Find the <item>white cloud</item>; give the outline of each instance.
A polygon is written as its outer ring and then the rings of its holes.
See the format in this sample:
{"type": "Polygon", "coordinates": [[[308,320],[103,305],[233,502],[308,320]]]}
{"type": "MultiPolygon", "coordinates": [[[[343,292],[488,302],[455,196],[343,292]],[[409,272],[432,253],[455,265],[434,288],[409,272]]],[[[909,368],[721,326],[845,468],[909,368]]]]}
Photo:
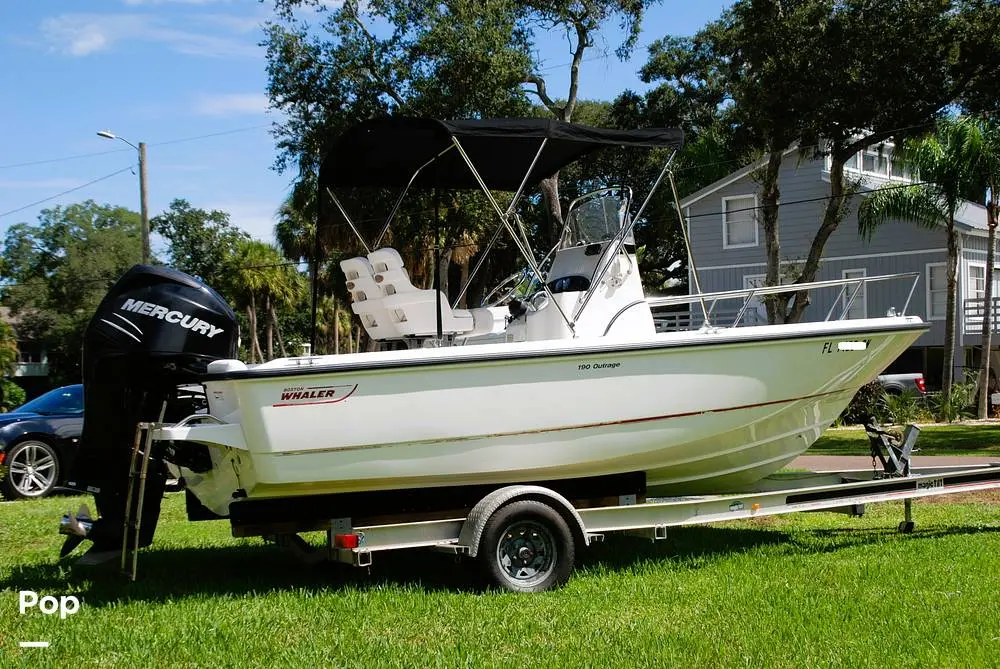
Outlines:
{"type": "Polygon", "coordinates": [[[257,201],[239,200],[228,202],[214,202],[204,205],[198,205],[207,210],[220,210],[228,213],[232,224],[246,231],[254,238],[271,243],[275,242],[273,232],[276,221],[276,212],[280,203],[265,201],[257,201]]]}
{"type": "Polygon", "coordinates": [[[226,27],[217,14],[202,22],[197,16],[184,18],[187,24],[208,23],[216,27],[215,31],[202,31],[176,26],[177,20],[146,14],[66,14],[44,20],[41,25],[42,36],[51,49],[70,55],[80,57],[111,49],[116,44],[132,41],[164,45],[175,52],[190,55],[230,58],[260,58],[263,52],[252,39],[233,37],[233,33],[247,33],[246,22],[237,17],[226,27]],[[227,28],[230,35],[219,34],[218,25],[227,28]]]}
{"type": "Polygon", "coordinates": [[[225,116],[263,114],[267,111],[269,99],[265,93],[233,93],[229,94],[203,95],[198,98],[194,107],[197,114],[210,116],[225,116]]]}

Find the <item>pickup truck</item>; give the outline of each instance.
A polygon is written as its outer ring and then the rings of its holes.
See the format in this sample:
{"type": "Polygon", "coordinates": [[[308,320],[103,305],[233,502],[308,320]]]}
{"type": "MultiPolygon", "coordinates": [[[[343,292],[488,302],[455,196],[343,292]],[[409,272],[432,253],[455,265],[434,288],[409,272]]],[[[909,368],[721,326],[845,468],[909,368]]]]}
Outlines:
{"type": "Polygon", "coordinates": [[[891,394],[898,395],[904,392],[910,392],[922,396],[926,394],[926,387],[924,378],[922,373],[906,373],[902,374],[893,374],[881,375],[877,377],[877,381],[882,385],[886,393],[891,394]]]}

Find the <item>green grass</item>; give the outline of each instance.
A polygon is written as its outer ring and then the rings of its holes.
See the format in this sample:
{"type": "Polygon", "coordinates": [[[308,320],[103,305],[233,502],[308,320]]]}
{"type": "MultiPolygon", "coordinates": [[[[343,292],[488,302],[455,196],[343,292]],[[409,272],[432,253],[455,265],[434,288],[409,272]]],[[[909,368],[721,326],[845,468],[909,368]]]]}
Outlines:
{"type": "Polygon", "coordinates": [[[258,541],[232,539],[225,523],[184,523],[182,496],[173,494],[166,502],[155,545],[140,554],[140,581],[126,584],[112,568],[88,571],[60,566],[54,559],[61,541],[54,531],[59,513],[80,503],[74,498],[0,504],[0,667],[191,667],[479,666],[488,667],[702,667],[745,666],[956,667],[995,666],[1000,652],[1000,568],[1000,495],[984,496],[952,504],[916,504],[917,531],[910,536],[894,533],[902,514],[901,504],[873,506],[861,520],[833,514],[807,514],[672,531],[669,540],[653,544],[633,537],[613,537],[587,551],[567,587],[539,595],[521,595],[481,590],[469,564],[459,567],[446,555],[418,551],[376,556],[372,572],[336,565],[306,568],[289,555],[258,541]],[[17,592],[24,588],[55,595],[75,593],[83,598],[82,612],[64,622],[35,613],[19,616],[17,592]],[[49,649],[18,649],[19,640],[49,640],[49,649]]]}
{"type": "MultiPolygon", "coordinates": [[[[947,424],[922,426],[917,445],[919,455],[964,455],[997,456],[1000,460],[1000,423],[970,423],[968,424],[947,424]]],[[[869,442],[862,427],[855,428],[835,428],[826,431],[822,437],[811,446],[807,454],[812,455],[864,455],[868,453],[869,442]]]]}

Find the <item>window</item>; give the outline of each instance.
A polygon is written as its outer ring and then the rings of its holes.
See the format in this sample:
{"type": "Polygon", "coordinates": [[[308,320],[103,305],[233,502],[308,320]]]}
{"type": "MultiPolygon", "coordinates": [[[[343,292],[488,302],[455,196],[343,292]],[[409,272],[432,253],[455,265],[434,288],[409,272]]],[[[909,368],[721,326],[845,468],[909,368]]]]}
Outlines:
{"type": "MultiPolygon", "coordinates": [[[[846,307],[850,301],[850,307],[843,318],[847,319],[860,319],[867,318],[867,288],[866,284],[860,284],[860,290],[858,284],[848,284],[842,298],[842,309],[846,307]],[[855,298],[851,301],[852,295],[855,298]]],[[[847,279],[856,279],[866,277],[866,269],[863,268],[859,269],[848,269],[842,271],[842,278],[847,279]]]]}
{"type": "Polygon", "coordinates": [[[985,265],[978,265],[970,263],[968,269],[967,299],[983,300],[985,297],[985,265]]]}
{"type": "Polygon", "coordinates": [[[724,197],[722,201],[723,219],[723,248],[729,248],[758,246],[757,201],[755,195],[724,197]]]}
{"type": "Polygon", "coordinates": [[[943,263],[926,265],[927,315],[928,320],[944,320],[946,316],[947,298],[947,265],[943,263]]]}

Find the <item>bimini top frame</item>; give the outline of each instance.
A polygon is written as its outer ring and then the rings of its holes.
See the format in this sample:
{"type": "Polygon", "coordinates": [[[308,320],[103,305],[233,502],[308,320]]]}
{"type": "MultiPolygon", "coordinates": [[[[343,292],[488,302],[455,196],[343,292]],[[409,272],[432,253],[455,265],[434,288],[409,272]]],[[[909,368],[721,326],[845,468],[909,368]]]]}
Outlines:
{"type": "MultiPolygon", "coordinates": [[[[445,121],[421,118],[389,117],[366,121],[350,129],[334,141],[327,152],[320,169],[319,188],[326,193],[366,248],[367,244],[331,190],[338,187],[403,187],[402,191],[375,242],[377,248],[387,231],[404,197],[411,187],[450,189],[481,189],[495,210],[501,222],[486,251],[494,245],[500,231],[505,228],[536,276],[541,276],[527,233],[513,211],[525,189],[554,174],[567,165],[594,151],[615,146],[672,149],[671,158],[684,142],[682,130],[664,128],[633,130],[600,129],[548,119],[480,119],[445,121]],[[512,191],[514,195],[506,209],[500,206],[491,191],[512,191]]],[[[571,330],[579,312],[571,319],[556,305],[571,330]]],[[[666,170],[666,166],[654,186],[658,186],[666,170]]]]}

